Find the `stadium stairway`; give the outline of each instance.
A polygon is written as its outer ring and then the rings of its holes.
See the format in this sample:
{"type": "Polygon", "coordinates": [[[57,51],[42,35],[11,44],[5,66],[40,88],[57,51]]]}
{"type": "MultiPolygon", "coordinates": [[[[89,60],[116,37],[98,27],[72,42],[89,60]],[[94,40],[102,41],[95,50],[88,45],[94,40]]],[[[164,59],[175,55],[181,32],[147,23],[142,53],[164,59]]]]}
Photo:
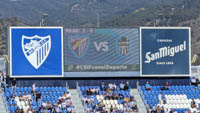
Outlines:
{"type": "Polygon", "coordinates": [[[144,102],[143,102],[139,92],[138,89],[130,89],[130,95],[135,97],[137,105],[139,112],[140,113],[147,113],[147,110],[146,110],[144,102]]]}
{"type": "Polygon", "coordinates": [[[75,107],[77,112],[75,113],[86,113],[84,110],[84,108],[82,104],[81,100],[79,96],[79,94],[77,90],[78,89],[69,89],[70,94],[71,92],[72,102],[75,107]]]}
{"type": "Polygon", "coordinates": [[[7,113],[5,103],[4,104],[3,96],[1,95],[3,95],[1,91],[0,94],[0,113],[7,113]]]}

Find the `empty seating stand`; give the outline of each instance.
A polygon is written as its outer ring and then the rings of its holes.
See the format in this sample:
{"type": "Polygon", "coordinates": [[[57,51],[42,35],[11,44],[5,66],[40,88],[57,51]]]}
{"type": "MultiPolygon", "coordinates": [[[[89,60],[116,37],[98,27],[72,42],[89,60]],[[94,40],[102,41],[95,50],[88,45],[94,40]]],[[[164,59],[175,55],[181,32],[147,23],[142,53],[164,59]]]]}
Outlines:
{"type": "Polygon", "coordinates": [[[146,108],[149,108],[151,105],[151,107],[156,106],[159,104],[158,96],[161,92],[162,96],[162,100],[166,102],[161,105],[159,105],[164,107],[164,109],[174,109],[179,113],[184,113],[185,109],[186,110],[188,111],[192,109],[191,106],[191,100],[192,102],[193,98],[196,103],[198,109],[200,102],[200,87],[190,86],[169,86],[169,90],[162,90],[160,89],[164,86],[151,86],[151,90],[145,90],[145,86],[140,86],[139,89],[141,95],[146,106],[146,108]]]}

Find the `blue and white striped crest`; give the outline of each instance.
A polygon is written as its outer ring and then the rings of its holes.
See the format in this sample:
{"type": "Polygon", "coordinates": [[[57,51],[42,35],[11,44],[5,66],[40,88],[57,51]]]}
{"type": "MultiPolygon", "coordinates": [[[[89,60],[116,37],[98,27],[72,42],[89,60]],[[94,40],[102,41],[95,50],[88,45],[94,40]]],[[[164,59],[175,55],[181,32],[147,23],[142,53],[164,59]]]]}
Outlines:
{"type": "Polygon", "coordinates": [[[23,35],[22,38],[22,49],[24,54],[26,58],[35,69],[38,69],[44,62],[48,56],[51,49],[51,37],[50,35],[42,37],[36,35],[32,37],[30,37],[23,35]]]}
{"type": "Polygon", "coordinates": [[[84,56],[84,55],[86,52],[88,48],[89,44],[89,37],[80,37],[82,36],[78,37],[69,38],[70,40],[70,41],[69,45],[72,51],[75,56],[80,57],[84,56]]]}
{"type": "Polygon", "coordinates": [[[126,37],[120,37],[122,38],[118,39],[118,44],[117,42],[118,46],[117,44],[118,48],[117,51],[118,49],[118,54],[120,54],[122,56],[126,56],[128,54],[129,48],[129,39],[128,41],[126,37]]]}

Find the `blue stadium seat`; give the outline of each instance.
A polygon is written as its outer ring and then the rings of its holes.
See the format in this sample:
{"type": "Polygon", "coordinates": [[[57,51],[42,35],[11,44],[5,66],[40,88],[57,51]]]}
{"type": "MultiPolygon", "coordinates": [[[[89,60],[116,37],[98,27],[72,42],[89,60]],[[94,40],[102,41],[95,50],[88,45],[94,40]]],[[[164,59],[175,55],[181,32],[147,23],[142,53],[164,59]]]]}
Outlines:
{"type": "Polygon", "coordinates": [[[20,90],[20,88],[18,87],[16,87],[16,91],[19,92],[20,90]]]}

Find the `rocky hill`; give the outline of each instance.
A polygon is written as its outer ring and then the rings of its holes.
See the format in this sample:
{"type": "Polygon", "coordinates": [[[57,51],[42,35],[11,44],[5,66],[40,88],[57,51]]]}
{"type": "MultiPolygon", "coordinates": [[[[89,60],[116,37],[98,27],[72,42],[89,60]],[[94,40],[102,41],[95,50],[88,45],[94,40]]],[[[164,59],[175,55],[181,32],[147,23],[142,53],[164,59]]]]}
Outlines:
{"type": "MultiPolygon", "coordinates": [[[[43,18],[45,19],[44,23],[45,25],[54,26],[54,25],[59,26],[69,27],[73,26],[86,27],[96,27],[97,23],[97,16],[99,19],[100,27],[127,27],[150,26],[188,26],[192,28],[192,58],[194,54],[195,54],[200,56],[200,7],[200,0],[143,0],[0,0],[0,54],[5,54],[6,43],[8,39],[6,39],[7,33],[7,27],[14,25],[25,25],[24,22],[27,25],[31,25],[38,26],[41,19],[43,18]],[[44,14],[48,14],[48,16],[44,18],[44,14]]],[[[200,64],[200,61],[196,64],[200,64]]]]}
{"type": "Polygon", "coordinates": [[[69,27],[70,26],[96,26],[97,20],[97,15],[99,15],[100,21],[100,23],[103,23],[107,21],[111,21],[113,18],[118,17],[122,15],[129,14],[143,7],[148,8],[154,7],[166,4],[171,5],[182,3],[180,2],[184,0],[150,0],[152,1],[146,0],[0,0],[0,18],[5,18],[16,17],[26,24],[35,25],[39,25],[39,23],[44,14],[48,14],[48,18],[45,19],[45,25],[60,25],[69,27]]]}
{"type": "Polygon", "coordinates": [[[110,26],[184,26],[191,27],[192,35],[191,42],[192,50],[191,48],[192,59],[195,54],[199,57],[199,61],[194,64],[200,64],[200,16],[200,0],[185,0],[178,4],[173,4],[157,5],[156,7],[142,8],[139,9],[134,11],[130,14],[125,14],[115,18],[113,20],[105,22],[103,25],[110,26]]]}
{"type": "Polygon", "coordinates": [[[16,18],[8,18],[4,19],[0,19],[0,55],[6,54],[6,50],[7,46],[6,48],[8,42],[8,38],[7,38],[9,34],[8,35],[8,30],[10,26],[22,26],[26,25],[24,24],[16,18]]]}

